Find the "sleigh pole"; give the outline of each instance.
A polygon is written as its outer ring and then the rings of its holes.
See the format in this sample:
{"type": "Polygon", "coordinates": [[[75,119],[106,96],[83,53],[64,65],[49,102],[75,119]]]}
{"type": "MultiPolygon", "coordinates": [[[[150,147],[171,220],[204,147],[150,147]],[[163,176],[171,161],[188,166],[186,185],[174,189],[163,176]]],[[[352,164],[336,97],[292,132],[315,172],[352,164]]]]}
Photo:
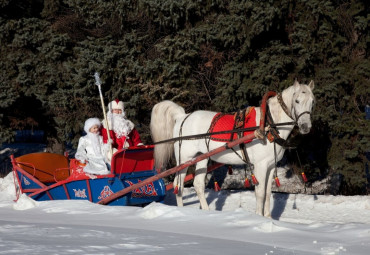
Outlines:
{"type": "MultiPolygon", "coordinates": [[[[111,141],[110,132],[109,124],[107,118],[104,103],[104,101],[101,89],[101,82],[100,77],[98,72],[95,72],[96,73],[94,75],[96,83],[95,81],[96,86],[98,86],[99,93],[102,107],[104,119],[105,124],[107,128],[106,127],[107,132],[108,142],[111,141]]],[[[113,154],[113,151],[112,144],[110,144],[109,146],[110,158],[113,154]]]]}
{"type": "Polygon", "coordinates": [[[115,200],[134,190],[139,188],[159,179],[180,171],[205,159],[209,158],[209,157],[222,152],[231,148],[248,140],[254,139],[256,137],[254,133],[247,135],[243,137],[230,142],[224,144],[224,145],[210,151],[206,153],[200,155],[184,163],[153,176],[133,185],[115,193],[114,193],[107,197],[99,201],[98,204],[106,205],[115,200]]]}
{"type": "MultiPolygon", "coordinates": [[[[209,173],[225,165],[221,163],[216,163],[212,165],[210,165],[207,169],[207,173],[209,173]]],[[[194,179],[195,175],[194,173],[192,173],[188,174],[184,179],[184,182],[190,181],[190,180],[194,179]]],[[[169,183],[171,184],[166,185],[166,191],[173,189],[173,183],[169,183]]]]}

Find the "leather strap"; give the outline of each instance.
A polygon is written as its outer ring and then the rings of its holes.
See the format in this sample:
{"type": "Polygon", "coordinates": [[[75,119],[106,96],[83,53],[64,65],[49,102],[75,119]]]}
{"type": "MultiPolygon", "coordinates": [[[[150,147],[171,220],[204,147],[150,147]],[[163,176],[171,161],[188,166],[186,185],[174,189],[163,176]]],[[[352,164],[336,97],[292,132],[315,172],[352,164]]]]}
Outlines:
{"type": "Polygon", "coordinates": [[[292,116],[290,111],[287,106],[284,102],[282,96],[282,94],[281,93],[277,93],[277,98],[280,105],[286,114],[293,120],[295,119],[292,116]]]}

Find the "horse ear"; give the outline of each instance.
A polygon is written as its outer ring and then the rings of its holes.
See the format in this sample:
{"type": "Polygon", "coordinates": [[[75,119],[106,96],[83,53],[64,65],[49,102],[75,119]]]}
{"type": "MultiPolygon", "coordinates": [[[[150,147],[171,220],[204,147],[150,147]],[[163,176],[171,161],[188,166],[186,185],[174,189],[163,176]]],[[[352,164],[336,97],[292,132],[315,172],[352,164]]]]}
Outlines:
{"type": "Polygon", "coordinates": [[[314,88],[314,82],[312,79],[309,84],[310,85],[308,85],[311,90],[311,92],[314,88]]]}
{"type": "Polygon", "coordinates": [[[293,86],[297,88],[300,86],[299,81],[298,83],[297,78],[294,82],[293,86]]]}

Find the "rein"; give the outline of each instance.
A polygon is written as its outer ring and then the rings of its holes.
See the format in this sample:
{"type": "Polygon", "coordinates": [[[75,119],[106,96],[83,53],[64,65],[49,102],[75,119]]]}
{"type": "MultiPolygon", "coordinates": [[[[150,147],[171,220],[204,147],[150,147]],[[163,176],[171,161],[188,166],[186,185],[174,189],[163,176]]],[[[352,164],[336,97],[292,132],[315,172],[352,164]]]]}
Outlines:
{"type": "MultiPolygon", "coordinates": [[[[256,127],[252,127],[246,128],[236,129],[224,131],[212,132],[200,134],[185,136],[177,137],[165,140],[159,141],[155,143],[153,143],[154,145],[164,143],[174,142],[182,140],[194,140],[202,138],[206,138],[213,135],[223,134],[239,132],[252,131],[256,130],[260,128],[260,126],[254,126],[256,127]]],[[[285,122],[283,123],[278,123],[270,125],[271,127],[275,127],[289,125],[293,125],[296,123],[294,122],[285,122]]]]}

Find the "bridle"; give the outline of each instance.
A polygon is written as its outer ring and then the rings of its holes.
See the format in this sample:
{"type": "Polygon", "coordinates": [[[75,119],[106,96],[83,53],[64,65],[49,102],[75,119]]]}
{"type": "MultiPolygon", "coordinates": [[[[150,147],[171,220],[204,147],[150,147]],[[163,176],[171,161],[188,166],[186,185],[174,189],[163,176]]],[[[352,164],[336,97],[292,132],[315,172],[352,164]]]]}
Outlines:
{"type": "Polygon", "coordinates": [[[311,115],[311,111],[305,111],[301,113],[298,116],[295,112],[295,118],[293,118],[290,111],[287,106],[284,102],[281,93],[277,93],[277,98],[280,105],[284,111],[287,115],[289,117],[293,120],[295,121],[295,125],[297,125],[299,119],[302,115],[307,114],[311,115]]]}

